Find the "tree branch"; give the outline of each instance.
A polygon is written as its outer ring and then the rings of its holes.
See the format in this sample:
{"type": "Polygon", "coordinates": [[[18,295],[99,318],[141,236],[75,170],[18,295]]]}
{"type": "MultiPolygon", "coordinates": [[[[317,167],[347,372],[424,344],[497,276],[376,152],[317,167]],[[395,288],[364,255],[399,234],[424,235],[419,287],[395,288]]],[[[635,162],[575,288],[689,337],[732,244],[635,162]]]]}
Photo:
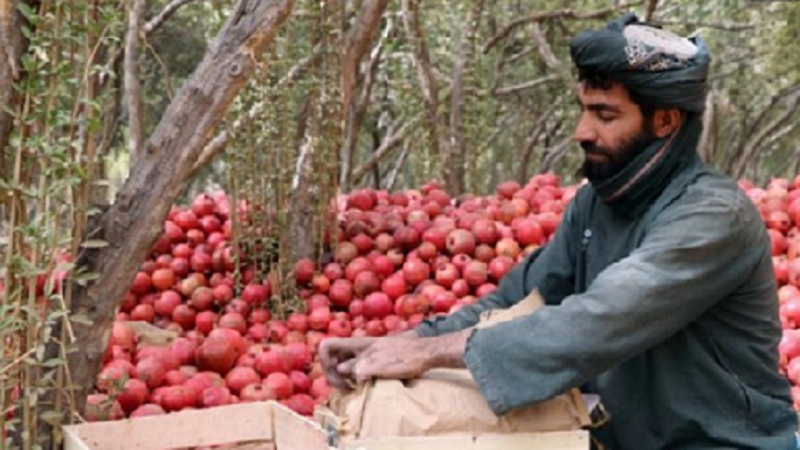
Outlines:
{"type": "Polygon", "coordinates": [[[146,8],[146,0],[130,0],[128,3],[129,7],[128,26],[125,45],[124,78],[124,88],[129,120],[128,139],[128,148],[133,166],[140,156],[143,137],[143,118],[141,100],[141,86],[139,76],[139,45],[141,24],[146,8]]]}
{"type": "Polygon", "coordinates": [[[569,149],[569,145],[573,142],[573,137],[568,135],[561,140],[557,145],[546,150],[545,151],[542,158],[542,162],[539,168],[539,173],[545,173],[552,170],[555,164],[566,154],[569,149]]]}
{"type": "Polygon", "coordinates": [[[787,100],[787,107],[785,111],[771,122],[759,130],[751,139],[747,140],[743,151],[734,166],[732,176],[737,179],[743,175],[747,164],[759,150],[764,140],[766,139],[779,128],[783,126],[797,111],[800,104],[800,91],[793,93],[787,100]]]}
{"type": "Polygon", "coordinates": [[[386,182],[385,189],[391,191],[393,188],[396,181],[397,175],[404,164],[409,153],[409,147],[404,145],[402,150],[394,165],[389,173],[386,178],[386,182]]]}
{"type": "MultiPolygon", "coordinates": [[[[90,229],[87,237],[104,240],[109,245],[98,249],[83,249],[76,257],[77,265],[97,274],[97,278],[87,284],[71,281],[74,292],[72,311],[87,318],[90,324],[82,322],[73,324],[77,347],[82,351],[68,354],[68,363],[74,382],[79,412],[83,408],[87,393],[93,384],[104,355],[116,308],[130,285],[138,265],[162,230],[162,224],[172,205],[184,189],[187,176],[235,98],[256,69],[258,58],[272,41],[279,28],[288,17],[294,5],[294,0],[240,0],[215,40],[208,48],[202,61],[170,104],[144,149],[148,157],[139,159],[119,193],[115,202],[90,229]]],[[[47,351],[48,358],[58,355],[60,348],[55,342],[47,351]]]]}
{"type": "Polygon", "coordinates": [[[558,59],[548,43],[546,38],[540,28],[538,22],[533,22],[529,30],[532,38],[536,44],[540,55],[549,69],[555,72],[569,90],[575,95],[577,95],[577,86],[573,82],[569,71],[563,63],[558,59]]]}
{"type": "Polygon", "coordinates": [[[531,132],[525,142],[522,159],[519,167],[518,180],[521,184],[525,183],[527,178],[529,161],[537,142],[542,134],[546,129],[547,121],[560,103],[560,98],[555,101],[541,114],[539,116],[534,124],[531,132]]]}
{"type": "Polygon", "coordinates": [[[732,23],[714,23],[698,22],[678,20],[653,20],[652,23],[663,26],[685,26],[695,28],[710,28],[725,31],[738,32],[756,29],[756,26],[752,24],[732,23]]]}
{"type": "Polygon", "coordinates": [[[453,69],[450,116],[449,144],[443,164],[445,184],[452,194],[461,194],[464,190],[464,172],[465,133],[463,128],[465,80],[470,60],[474,52],[474,42],[476,37],[484,3],[484,0],[476,0],[464,26],[463,35],[459,46],[459,50],[454,62],[453,69]]]}
{"type": "MultiPolygon", "coordinates": [[[[31,25],[15,6],[17,2],[6,0],[0,2],[0,172],[5,176],[11,172],[11,162],[7,160],[6,150],[14,127],[14,119],[13,112],[22,99],[19,91],[14,89],[14,85],[22,76],[20,59],[27,50],[29,44],[22,32],[23,26],[31,27],[31,25]]],[[[0,188],[0,223],[11,209],[10,197],[0,188]]],[[[23,0],[26,5],[35,10],[39,7],[39,0],[23,0]]]]}
{"type": "Polygon", "coordinates": [[[357,185],[361,181],[363,177],[369,173],[369,170],[381,162],[385,157],[389,155],[391,150],[399,144],[405,137],[414,121],[412,120],[402,125],[399,129],[395,131],[397,127],[397,123],[392,125],[381,145],[370,157],[367,161],[353,171],[353,185],[357,185]]]}
{"type": "MultiPolygon", "coordinates": [[[[356,72],[352,75],[355,82],[354,88],[358,88],[360,83],[360,95],[354,95],[355,91],[350,94],[345,112],[346,121],[345,128],[345,136],[340,153],[341,157],[341,167],[339,183],[342,190],[347,191],[351,184],[352,166],[354,162],[356,148],[362,124],[368,108],[373,85],[382,56],[384,43],[393,30],[393,20],[388,20],[381,37],[372,52],[365,77],[358,72],[359,60],[356,64],[356,72]]],[[[378,27],[380,22],[379,18],[370,24],[378,27]]],[[[362,6],[362,11],[369,5],[365,2],[362,6]]],[[[360,47],[363,43],[359,42],[352,45],[360,47]]],[[[343,77],[343,83],[347,83],[347,79],[343,77]]],[[[370,39],[373,34],[369,33],[370,39]]],[[[361,35],[369,34],[365,32],[361,35]]],[[[368,14],[360,14],[363,16],[368,14]]]]}
{"type": "Polygon", "coordinates": [[[658,0],[648,0],[647,6],[645,12],[644,19],[642,19],[646,22],[650,22],[652,19],[658,4],[658,0]]]}
{"type": "Polygon", "coordinates": [[[603,19],[615,13],[620,10],[631,8],[642,4],[641,0],[640,2],[624,4],[618,6],[590,12],[580,12],[570,8],[548,11],[541,11],[522,17],[511,22],[490,38],[484,46],[483,52],[486,53],[492,49],[499,41],[507,37],[518,27],[528,23],[541,21],[554,18],[583,20],[592,19],[603,19]]]}
{"type": "Polygon", "coordinates": [[[499,97],[517,94],[523,91],[537,87],[560,79],[559,75],[548,75],[543,77],[515,85],[511,86],[494,89],[492,92],[493,95],[499,97]]]}
{"type": "MultiPolygon", "coordinates": [[[[212,140],[204,149],[193,166],[188,176],[189,179],[193,177],[218,154],[225,149],[228,141],[228,135],[227,130],[223,129],[212,140]]],[[[319,59],[322,54],[322,45],[318,44],[313,49],[311,55],[307,56],[299,61],[277,82],[276,87],[280,89],[289,87],[303,75],[308,67],[319,59]]],[[[261,113],[266,105],[264,101],[259,101],[252,106],[243,119],[238,119],[231,125],[231,131],[237,131],[247,124],[251,122],[261,113]]]]}
{"type": "Polygon", "coordinates": [[[149,34],[155,31],[159,28],[173,15],[183,6],[195,0],[172,0],[164,9],[145,24],[144,29],[145,34],[149,34]]]}
{"type": "Polygon", "coordinates": [[[715,92],[712,88],[707,94],[703,116],[703,130],[701,134],[697,148],[702,160],[705,162],[710,164],[713,159],[713,148],[711,144],[711,140],[713,135],[712,131],[715,119],[715,92]]]}
{"type": "Polygon", "coordinates": [[[417,78],[426,103],[427,127],[428,139],[432,154],[439,155],[448,148],[447,142],[439,132],[440,121],[439,108],[439,91],[436,78],[434,74],[424,34],[419,18],[419,0],[402,0],[403,21],[406,35],[413,45],[412,60],[417,74],[417,78]]]}
{"type": "Polygon", "coordinates": [[[357,77],[359,66],[364,57],[368,52],[380,24],[380,20],[388,5],[389,0],[364,0],[354,25],[348,34],[347,43],[347,48],[342,61],[342,106],[347,108],[358,84],[357,77]]]}

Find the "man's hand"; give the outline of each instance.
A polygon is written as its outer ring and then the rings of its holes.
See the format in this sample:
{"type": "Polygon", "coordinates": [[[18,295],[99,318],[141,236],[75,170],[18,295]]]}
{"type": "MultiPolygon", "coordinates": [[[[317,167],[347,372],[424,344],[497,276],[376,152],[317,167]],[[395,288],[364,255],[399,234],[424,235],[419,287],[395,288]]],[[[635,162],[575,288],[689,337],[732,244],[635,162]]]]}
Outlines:
{"type": "Polygon", "coordinates": [[[336,388],[345,390],[351,387],[347,381],[354,381],[352,371],[357,358],[375,342],[397,339],[402,339],[406,340],[420,337],[413,329],[401,333],[383,338],[368,337],[352,338],[327,338],[320,343],[319,354],[321,364],[329,384],[336,388]]]}
{"type": "Polygon", "coordinates": [[[386,339],[376,341],[357,358],[351,370],[358,382],[363,382],[373,378],[409,379],[418,377],[428,370],[438,367],[459,368],[465,367],[462,358],[468,338],[472,332],[472,328],[462,331],[438,337],[409,339],[404,338],[386,339]]]}
{"type": "Polygon", "coordinates": [[[379,339],[375,337],[359,337],[357,338],[328,338],[323,340],[320,344],[318,353],[322,367],[328,382],[332,387],[345,390],[351,388],[347,380],[352,380],[351,372],[353,363],[358,356],[379,339]]]}

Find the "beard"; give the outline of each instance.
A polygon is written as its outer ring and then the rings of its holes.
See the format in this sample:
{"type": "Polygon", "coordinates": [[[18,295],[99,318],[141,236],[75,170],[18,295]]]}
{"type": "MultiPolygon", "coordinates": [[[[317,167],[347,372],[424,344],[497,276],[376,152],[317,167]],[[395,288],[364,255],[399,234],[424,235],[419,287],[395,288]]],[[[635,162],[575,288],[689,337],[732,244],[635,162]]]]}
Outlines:
{"type": "Polygon", "coordinates": [[[633,136],[622,143],[617,149],[611,149],[607,147],[598,146],[591,142],[581,142],[581,146],[585,153],[604,155],[607,160],[603,162],[593,161],[585,158],[581,170],[581,174],[591,182],[596,182],[608,179],[619,173],[639,155],[655,140],[655,136],[651,128],[645,125],[633,136]]]}

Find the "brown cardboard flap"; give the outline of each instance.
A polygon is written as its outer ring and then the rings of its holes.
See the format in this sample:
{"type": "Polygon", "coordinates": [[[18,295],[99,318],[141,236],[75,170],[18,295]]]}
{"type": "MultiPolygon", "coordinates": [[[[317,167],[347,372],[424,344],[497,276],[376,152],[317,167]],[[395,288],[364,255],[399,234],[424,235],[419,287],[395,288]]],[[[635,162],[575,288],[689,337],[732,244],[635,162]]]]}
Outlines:
{"type": "MultiPolygon", "coordinates": [[[[467,369],[433,369],[417,379],[408,381],[392,380],[374,380],[350,394],[333,396],[328,406],[340,419],[337,427],[340,435],[359,439],[386,436],[423,436],[469,434],[473,436],[489,433],[514,433],[576,430],[590,424],[588,412],[579,391],[574,389],[544,402],[513,410],[499,418],[492,412],[467,369]]],[[[532,292],[529,296],[509,309],[491,311],[481,317],[478,327],[482,328],[532,313],[544,304],[538,292],[532,292]]]]}

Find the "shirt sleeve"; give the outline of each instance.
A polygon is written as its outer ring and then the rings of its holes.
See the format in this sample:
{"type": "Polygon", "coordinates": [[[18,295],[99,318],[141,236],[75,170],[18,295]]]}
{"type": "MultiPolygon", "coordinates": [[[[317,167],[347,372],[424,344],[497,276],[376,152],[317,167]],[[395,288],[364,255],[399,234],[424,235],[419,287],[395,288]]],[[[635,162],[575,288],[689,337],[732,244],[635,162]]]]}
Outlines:
{"type": "Polygon", "coordinates": [[[725,297],[752,274],[763,254],[747,246],[756,239],[752,234],[754,214],[744,214],[741,195],[732,201],[707,193],[689,201],[681,201],[663,212],[640,246],[627,257],[610,266],[598,275],[585,292],[569,296],[556,306],[546,306],[529,315],[485,329],[475,331],[469,338],[463,359],[494,412],[501,414],[513,408],[544,400],[591,380],[617,363],[646,350],[664,340],[694,320],[710,307],[725,297]],[[744,230],[751,230],[750,239],[744,230]],[[522,389],[518,386],[536,387],[522,389]]]}
{"type": "Polygon", "coordinates": [[[446,316],[439,316],[423,321],[415,330],[422,336],[429,337],[466,329],[476,324],[481,313],[486,310],[508,308],[527,296],[534,288],[538,289],[547,304],[556,304],[574,291],[575,243],[575,200],[567,206],[561,223],[548,243],[525,258],[503,277],[497,289],[480,299],[476,304],[466,306],[454,313],[446,316]]]}

